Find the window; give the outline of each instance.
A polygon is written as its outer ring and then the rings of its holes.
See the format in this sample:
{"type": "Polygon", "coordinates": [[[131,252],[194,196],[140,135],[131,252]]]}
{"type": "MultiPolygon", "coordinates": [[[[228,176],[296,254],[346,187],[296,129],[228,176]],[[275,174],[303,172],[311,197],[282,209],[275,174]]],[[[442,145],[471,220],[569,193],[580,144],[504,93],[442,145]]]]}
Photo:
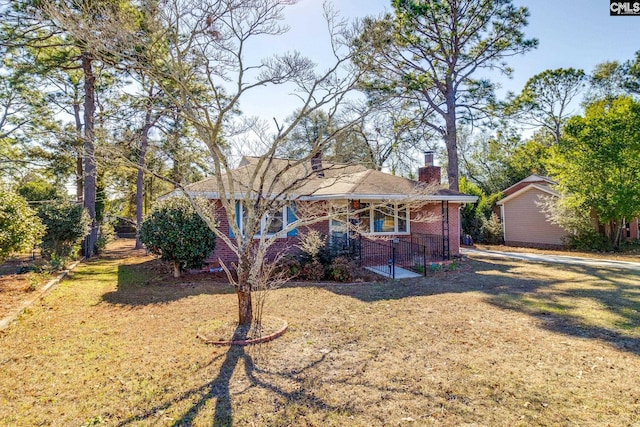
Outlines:
{"type": "Polygon", "coordinates": [[[359,205],[366,210],[360,214],[361,225],[365,232],[371,232],[371,234],[403,234],[409,232],[409,213],[406,205],[401,204],[397,205],[382,205],[372,206],[372,204],[362,203],[359,205]]]}
{"type": "MultiPolygon", "coordinates": [[[[256,238],[260,237],[264,232],[267,237],[281,231],[297,219],[295,213],[295,206],[286,206],[276,212],[268,213],[262,218],[260,230],[254,237],[256,238]]],[[[244,233],[245,223],[246,225],[245,217],[247,213],[246,206],[240,202],[236,202],[236,221],[242,233],[244,233]]],[[[294,229],[287,232],[286,236],[293,236],[297,235],[297,229],[294,229]]],[[[229,229],[229,235],[233,238],[233,233],[230,226],[229,229]]]]}
{"type": "Polygon", "coordinates": [[[408,210],[406,205],[397,205],[397,233],[408,233],[408,210]]]}
{"type": "Polygon", "coordinates": [[[362,211],[359,215],[360,219],[360,224],[364,232],[370,232],[371,228],[370,221],[371,223],[371,208],[369,204],[367,203],[360,203],[360,209],[362,209],[362,211]]]}
{"type": "Polygon", "coordinates": [[[272,214],[268,214],[263,217],[261,229],[266,232],[267,235],[274,234],[282,230],[285,224],[284,219],[285,217],[284,212],[284,208],[272,214]]]}
{"type": "Polygon", "coordinates": [[[393,206],[379,206],[374,209],[373,222],[374,220],[374,233],[393,233],[395,230],[395,214],[393,206]]]}

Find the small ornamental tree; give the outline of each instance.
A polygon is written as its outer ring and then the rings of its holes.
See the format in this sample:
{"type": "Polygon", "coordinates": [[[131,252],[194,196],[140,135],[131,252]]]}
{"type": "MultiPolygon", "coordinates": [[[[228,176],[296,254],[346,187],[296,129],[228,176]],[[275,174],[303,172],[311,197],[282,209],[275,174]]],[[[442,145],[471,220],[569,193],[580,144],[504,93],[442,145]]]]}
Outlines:
{"type": "Polygon", "coordinates": [[[215,248],[215,235],[194,209],[188,199],[176,197],[165,201],[158,205],[152,214],[143,222],[139,231],[139,238],[151,253],[160,255],[162,259],[173,263],[174,271],[174,277],[180,277],[181,270],[185,268],[201,268],[206,258],[215,248]]]}
{"type": "Polygon", "coordinates": [[[590,217],[595,214],[599,222],[605,226],[605,235],[614,248],[619,248],[624,224],[640,214],[640,103],[631,97],[619,97],[612,99],[606,99],[587,105],[584,116],[575,116],[570,119],[564,129],[564,136],[556,146],[552,147],[548,167],[553,177],[558,183],[557,189],[568,201],[562,202],[569,206],[580,207],[590,217]]]}
{"type": "Polygon", "coordinates": [[[42,254],[45,259],[49,259],[64,262],[65,259],[70,257],[75,251],[79,250],[83,238],[89,233],[91,221],[87,211],[81,206],[70,202],[60,201],[59,202],[47,203],[42,204],[38,210],[38,215],[46,227],[46,231],[41,244],[42,254]]]}
{"type": "Polygon", "coordinates": [[[16,190],[18,194],[28,201],[31,202],[38,202],[60,200],[66,199],[66,196],[61,189],[41,179],[37,179],[35,180],[29,181],[23,184],[16,190]]]}
{"type": "Polygon", "coordinates": [[[41,222],[32,209],[30,209],[25,199],[14,193],[5,191],[0,188],[0,262],[3,261],[14,253],[30,249],[39,241],[44,232],[44,228],[41,222]]]}

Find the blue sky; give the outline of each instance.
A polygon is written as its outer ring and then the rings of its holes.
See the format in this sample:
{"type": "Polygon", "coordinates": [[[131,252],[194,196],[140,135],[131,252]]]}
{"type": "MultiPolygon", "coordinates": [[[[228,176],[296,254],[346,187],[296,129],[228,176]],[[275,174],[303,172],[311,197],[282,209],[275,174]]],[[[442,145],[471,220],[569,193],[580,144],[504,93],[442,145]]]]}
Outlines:
{"type": "MultiPolygon", "coordinates": [[[[493,80],[503,86],[503,91],[519,91],[530,77],[547,69],[564,68],[581,68],[589,73],[597,63],[612,60],[624,61],[633,57],[635,52],[640,49],[640,16],[609,17],[609,0],[514,0],[515,5],[528,7],[530,13],[529,24],[525,30],[527,37],[539,39],[539,48],[522,56],[508,58],[509,65],[515,69],[512,80],[500,75],[493,80]]],[[[269,39],[268,43],[260,43],[259,53],[264,54],[298,50],[321,66],[330,59],[326,27],[322,17],[322,0],[302,0],[287,9],[285,23],[290,26],[290,31],[281,37],[269,39]]],[[[241,108],[247,114],[256,115],[269,120],[273,117],[281,119],[287,116],[297,105],[294,98],[287,95],[285,90],[272,91],[261,91],[243,100],[241,108]]],[[[390,0],[336,0],[332,3],[346,19],[379,14],[390,10],[390,0]]]]}

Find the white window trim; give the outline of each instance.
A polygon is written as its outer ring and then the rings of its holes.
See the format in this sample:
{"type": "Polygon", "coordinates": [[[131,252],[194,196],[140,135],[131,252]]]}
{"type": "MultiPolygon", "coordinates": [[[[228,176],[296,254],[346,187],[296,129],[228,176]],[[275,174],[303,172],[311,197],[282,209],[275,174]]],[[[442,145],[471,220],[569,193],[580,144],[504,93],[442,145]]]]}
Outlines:
{"type": "MultiPolygon", "coordinates": [[[[253,238],[259,238],[263,236],[269,238],[267,237],[271,237],[285,229],[288,225],[287,219],[287,206],[285,206],[281,209],[282,217],[282,228],[274,233],[263,234],[263,233],[267,226],[267,215],[264,215],[261,219],[260,233],[253,238]]],[[[280,238],[287,238],[286,234],[280,238]]]]}
{"type": "Polygon", "coordinates": [[[363,200],[362,203],[369,203],[369,232],[364,235],[381,236],[406,235],[410,235],[410,211],[407,205],[405,203],[404,209],[406,214],[405,218],[406,224],[406,231],[400,232],[398,229],[399,209],[397,203],[393,203],[394,211],[394,232],[375,232],[374,221],[374,212],[376,206],[380,206],[380,202],[376,202],[363,200]]]}
{"type": "MultiPolygon", "coordinates": [[[[286,205],[281,208],[282,214],[282,227],[277,233],[262,234],[266,228],[267,224],[267,219],[265,214],[261,219],[260,226],[260,233],[253,236],[254,239],[259,239],[263,237],[267,238],[272,237],[283,230],[288,226],[288,214],[287,210],[288,206],[286,205]]],[[[242,202],[239,211],[239,230],[244,237],[244,210],[242,202]]],[[[277,238],[282,239],[289,237],[285,234],[277,238]]]]}

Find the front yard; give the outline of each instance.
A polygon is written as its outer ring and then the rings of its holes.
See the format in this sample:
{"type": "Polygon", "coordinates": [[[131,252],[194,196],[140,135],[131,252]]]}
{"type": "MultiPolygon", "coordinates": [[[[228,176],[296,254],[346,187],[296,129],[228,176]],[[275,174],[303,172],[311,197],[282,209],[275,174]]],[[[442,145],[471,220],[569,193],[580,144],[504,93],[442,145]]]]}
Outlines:
{"type": "Polygon", "coordinates": [[[490,425],[630,425],[640,420],[640,275],[612,270],[524,263],[517,261],[475,259],[466,263],[460,271],[436,273],[411,281],[347,285],[289,286],[270,293],[266,313],[289,321],[288,333],[268,344],[247,348],[206,346],[195,337],[199,327],[214,319],[234,319],[237,311],[235,294],[224,284],[204,283],[195,276],[186,276],[182,281],[161,280],[156,262],[139,252],[128,256],[126,250],[83,264],[63,283],[0,335],[0,425],[221,426],[255,426],[490,425]]]}

